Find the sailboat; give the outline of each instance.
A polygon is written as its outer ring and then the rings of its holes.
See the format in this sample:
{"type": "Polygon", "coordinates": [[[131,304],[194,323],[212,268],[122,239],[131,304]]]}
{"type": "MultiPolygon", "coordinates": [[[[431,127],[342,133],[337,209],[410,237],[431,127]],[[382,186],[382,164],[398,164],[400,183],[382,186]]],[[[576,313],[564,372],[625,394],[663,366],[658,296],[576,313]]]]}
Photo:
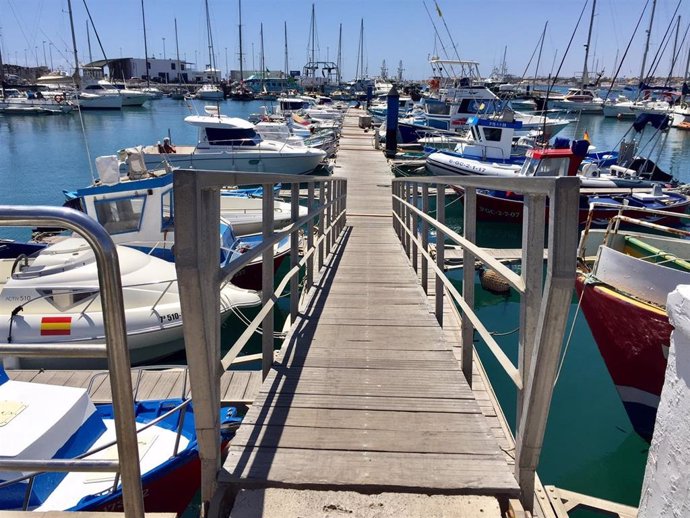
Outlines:
{"type": "Polygon", "coordinates": [[[263,23],[261,23],[260,28],[260,57],[261,79],[261,92],[255,96],[256,99],[267,100],[277,100],[277,95],[268,92],[266,85],[266,70],[264,49],[263,28],[263,23]]]}
{"type": "Polygon", "coordinates": [[[590,45],[596,6],[596,0],[593,0],[587,42],[585,46],[585,56],[584,65],[581,83],[580,87],[570,88],[562,99],[555,100],[549,103],[551,107],[556,109],[584,113],[601,113],[603,109],[604,100],[598,96],[594,89],[589,88],[588,63],[590,45]]]}
{"type": "Polygon", "coordinates": [[[253,100],[254,98],[253,92],[244,85],[243,58],[242,19],[241,0],[238,0],[239,10],[239,64],[240,78],[239,83],[232,91],[230,95],[231,100],[246,101],[253,100]]]}
{"type": "Polygon", "coordinates": [[[670,112],[670,106],[669,102],[662,100],[653,100],[651,97],[651,89],[645,89],[645,68],[656,5],[656,0],[653,1],[652,7],[640,74],[639,81],[639,90],[638,95],[641,94],[644,99],[638,99],[633,101],[627,100],[616,102],[607,101],[603,107],[603,112],[605,117],[614,117],[619,119],[626,118],[634,118],[643,113],[666,114],[670,112]]]}
{"type": "MultiPolygon", "coordinates": [[[[179,71],[181,68],[180,64],[179,49],[177,22],[176,17],[174,20],[175,33],[176,55],[176,65],[178,69],[178,82],[179,84],[182,76],[179,71]]],[[[171,99],[176,100],[183,100],[188,93],[186,89],[180,86],[176,86],[171,92],[170,95],[171,99]]]]}
{"type": "Polygon", "coordinates": [[[205,71],[211,76],[211,84],[205,84],[196,92],[195,97],[202,100],[223,100],[224,96],[224,91],[215,84],[217,70],[215,66],[215,57],[213,51],[213,42],[208,4],[208,0],[205,0],[208,45],[209,51],[209,68],[205,71]]]}

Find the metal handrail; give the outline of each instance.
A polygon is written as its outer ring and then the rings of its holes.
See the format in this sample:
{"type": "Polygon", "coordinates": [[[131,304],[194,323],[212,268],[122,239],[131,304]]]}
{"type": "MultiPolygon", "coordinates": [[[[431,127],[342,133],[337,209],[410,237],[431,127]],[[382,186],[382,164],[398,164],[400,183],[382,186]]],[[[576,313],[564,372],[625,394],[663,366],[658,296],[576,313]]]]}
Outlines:
{"type": "Polygon", "coordinates": [[[414,268],[419,272],[417,256],[421,257],[422,286],[428,293],[427,274],[430,266],[436,278],[435,312],[439,324],[443,325],[444,296],[448,294],[461,310],[462,369],[468,383],[472,385],[473,337],[475,328],[518,389],[515,474],[521,489],[523,506],[530,511],[534,508],[535,477],[544,435],[574,283],[578,229],[579,179],[574,177],[521,178],[454,176],[450,177],[409,177],[392,180],[393,226],[414,268]],[[524,194],[521,275],[517,274],[500,263],[476,244],[477,188],[517,191],[524,194]],[[477,259],[504,277],[521,294],[518,360],[517,368],[507,357],[474,312],[475,263],[477,259]],[[445,224],[445,185],[459,186],[464,189],[464,212],[462,237],[445,224]],[[463,248],[463,281],[461,295],[444,273],[444,243],[447,237],[463,248]],[[435,262],[426,249],[429,226],[435,227],[437,234],[437,254],[435,262]],[[436,185],[437,201],[436,219],[428,216],[429,185],[436,185]],[[546,278],[543,279],[543,244],[547,225],[549,230],[546,278]],[[548,221],[545,226],[546,197],[550,199],[548,221]],[[422,211],[418,207],[420,185],[422,189],[422,211]],[[422,220],[421,236],[418,222],[422,220]]]}
{"type": "Polygon", "coordinates": [[[220,451],[217,410],[220,399],[220,374],[242,350],[253,333],[262,325],[262,371],[265,379],[272,367],[274,354],[274,316],[275,304],[284,289],[290,284],[290,318],[293,323],[298,315],[299,289],[298,275],[306,267],[304,289],[308,290],[313,286],[314,272],[320,270],[337,237],[345,228],[346,180],[337,178],[272,174],[187,170],[176,170],[173,179],[176,210],[186,216],[176,222],[176,264],[182,309],[185,319],[184,331],[191,385],[196,400],[195,419],[200,453],[202,478],[201,493],[202,506],[209,506],[216,489],[216,476],[220,468],[220,451]],[[218,260],[219,246],[217,223],[220,217],[220,187],[226,185],[262,185],[264,193],[271,193],[276,183],[291,184],[291,224],[279,230],[274,229],[273,196],[264,196],[262,200],[263,241],[231,264],[221,268],[218,260]],[[220,318],[217,310],[211,310],[219,306],[219,284],[250,261],[262,256],[262,308],[249,326],[221,360],[220,346],[220,318]],[[289,235],[291,240],[290,269],[275,289],[273,262],[274,245],[289,235]],[[299,216],[299,187],[306,183],[308,214],[299,216]],[[297,252],[299,234],[305,225],[307,238],[306,251],[301,260],[297,252]],[[319,186],[318,201],[314,186],[319,186]],[[314,238],[315,228],[319,234],[314,238]]]}
{"type": "MultiPolygon", "coordinates": [[[[0,206],[0,225],[9,226],[51,226],[62,227],[75,232],[83,237],[93,249],[98,268],[99,286],[102,293],[104,326],[106,333],[107,352],[114,412],[119,462],[113,467],[120,470],[122,475],[123,499],[124,510],[129,518],[144,518],[144,508],[140,467],[138,457],[132,460],[129,456],[138,449],[130,372],[130,363],[121,286],[119,260],[116,247],[112,239],[101,225],[81,212],[69,208],[42,206],[0,206]]],[[[5,469],[6,464],[0,460],[0,469],[5,469]]]]}

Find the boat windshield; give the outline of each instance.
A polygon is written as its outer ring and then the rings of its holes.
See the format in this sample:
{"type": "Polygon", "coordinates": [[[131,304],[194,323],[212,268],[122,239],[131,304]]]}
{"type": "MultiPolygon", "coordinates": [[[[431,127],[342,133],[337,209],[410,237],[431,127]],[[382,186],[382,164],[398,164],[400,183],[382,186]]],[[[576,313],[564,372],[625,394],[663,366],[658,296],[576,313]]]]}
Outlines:
{"type": "Polygon", "coordinates": [[[552,158],[539,160],[535,159],[531,159],[525,166],[528,171],[524,174],[527,176],[566,176],[569,163],[569,159],[565,157],[560,158],[552,158]]]}
{"type": "Polygon", "coordinates": [[[253,128],[219,128],[207,127],[206,132],[207,140],[210,145],[225,146],[255,146],[257,134],[253,128]]]}

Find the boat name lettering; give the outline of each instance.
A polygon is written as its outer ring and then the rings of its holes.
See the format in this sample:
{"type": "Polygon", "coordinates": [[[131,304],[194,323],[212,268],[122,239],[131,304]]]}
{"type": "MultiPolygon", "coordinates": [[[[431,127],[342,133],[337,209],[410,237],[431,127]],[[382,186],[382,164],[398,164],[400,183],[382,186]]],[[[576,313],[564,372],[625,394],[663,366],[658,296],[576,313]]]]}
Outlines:
{"type": "Polygon", "coordinates": [[[178,313],[172,313],[164,315],[159,315],[160,321],[161,323],[168,322],[172,322],[180,319],[180,314],[178,313]]]}
{"type": "Polygon", "coordinates": [[[32,300],[30,295],[22,295],[20,296],[9,296],[8,295],[7,300],[11,302],[24,302],[32,300]]]}

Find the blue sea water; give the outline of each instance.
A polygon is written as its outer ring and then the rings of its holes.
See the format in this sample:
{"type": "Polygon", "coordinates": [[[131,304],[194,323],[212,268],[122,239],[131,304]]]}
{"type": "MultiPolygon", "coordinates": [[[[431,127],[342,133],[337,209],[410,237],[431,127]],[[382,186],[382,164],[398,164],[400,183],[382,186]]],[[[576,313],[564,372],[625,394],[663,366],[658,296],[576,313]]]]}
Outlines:
{"type": "MultiPolygon", "coordinates": [[[[633,505],[638,503],[648,445],[634,433],[581,313],[575,317],[577,303],[574,299],[569,322],[575,321],[573,333],[555,391],[539,473],[546,483],[633,505]]],[[[120,148],[153,143],[170,134],[174,143],[194,144],[197,131],[183,122],[185,116],[202,110],[203,104],[162,99],[142,108],[126,109],[120,112],[86,112],[81,116],[77,114],[40,117],[0,116],[0,204],[61,205],[64,198],[61,192],[88,185],[92,180],[91,165],[95,156],[113,154],[120,148]]],[[[653,149],[651,156],[660,167],[683,181],[690,182],[690,135],[672,128],[663,138],[664,142],[653,149]]],[[[585,129],[598,150],[614,149],[630,127],[630,123],[596,116],[582,116],[578,123],[568,126],[559,136],[581,139],[585,129]]],[[[518,299],[494,296],[477,287],[477,304],[480,315],[488,323],[491,330],[501,333],[515,329],[518,324],[518,299]]],[[[479,343],[478,347],[509,419],[514,420],[515,391],[499,367],[479,343]]],[[[519,246],[519,230],[498,226],[487,226],[479,231],[491,241],[481,244],[506,247],[519,246]]],[[[222,113],[244,117],[258,111],[263,102],[244,103],[228,101],[220,103],[222,113]]],[[[499,337],[499,343],[515,360],[517,348],[517,334],[499,337]]],[[[461,204],[456,203],[447,210],[448,221],[460,225],[461,204]]],[[[0,236],[18,236],[15,230],[0,229],[0,236]]]]}

